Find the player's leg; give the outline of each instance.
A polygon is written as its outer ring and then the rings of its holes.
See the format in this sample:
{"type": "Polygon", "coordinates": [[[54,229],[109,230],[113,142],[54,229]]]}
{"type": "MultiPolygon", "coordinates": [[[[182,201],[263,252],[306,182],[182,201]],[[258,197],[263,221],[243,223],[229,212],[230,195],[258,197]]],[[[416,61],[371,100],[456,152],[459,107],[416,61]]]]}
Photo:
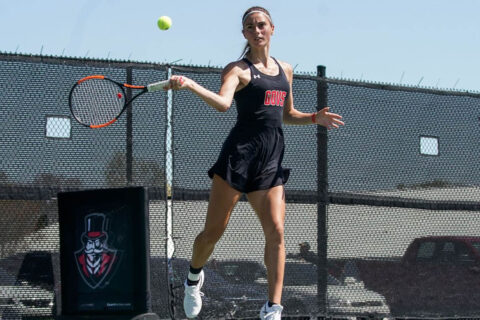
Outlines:
{"type": "Polygon", "coordinates": [[[231,214],[242,193],[232,188],[227,182],[217,175],[213,176],[212,185],[204,228],[197,236],[194,243],[192,257],[189,271],[185,286],[184,310],[188,318],[193,318],[197,316],[201,309],[202,303],[200,290],[203,284],[204,276],[202,269],[205,264],[212,253],[216,244],[223,234],[226,228],[231,214]]]}
{"type": "MultiPolygon", "coordinates": [[[[280,307],[283,284],[285,261],[284,227],[285,215],[285,205],[284,186],[280,185],[267,190],[261,190],[252,192],[247,195],[249,201],[253,208],[256,212],[260,220],[265,237],[265,254],[264,258],[267,271],[268,289],[269,287],[268,297],[270,304],[276,304],[280,307]]],[[[281,314],[281,306],[279,310],[281,314]]]]}
{"type": "Polygon", "coordinates": [[[205,264],[212,253],[216,244],[223,234],[227,226],[231,213],[242,194],[242,193],[231,187],[227,182],[217,175],[214,175],[212,182],[212,186],[210,194],[209,202],[205,224],[203,231],[198,234],[194,242],[191,266],[195,268],[201,268],[205,264]]]}

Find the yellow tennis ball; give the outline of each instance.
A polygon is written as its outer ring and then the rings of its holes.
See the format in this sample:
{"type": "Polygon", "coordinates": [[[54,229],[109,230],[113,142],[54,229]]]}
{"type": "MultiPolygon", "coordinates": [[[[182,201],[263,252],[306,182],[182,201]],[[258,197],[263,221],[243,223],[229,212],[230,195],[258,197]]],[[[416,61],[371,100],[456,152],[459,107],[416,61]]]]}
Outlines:
{"type": "Polygon", "coordinates": [[[172,23],[172,21],[170,17],[166,16],[162,16],[158,19],[157,23],[158,27],[162,30],[167,30],[171,27],[172,23]]]}

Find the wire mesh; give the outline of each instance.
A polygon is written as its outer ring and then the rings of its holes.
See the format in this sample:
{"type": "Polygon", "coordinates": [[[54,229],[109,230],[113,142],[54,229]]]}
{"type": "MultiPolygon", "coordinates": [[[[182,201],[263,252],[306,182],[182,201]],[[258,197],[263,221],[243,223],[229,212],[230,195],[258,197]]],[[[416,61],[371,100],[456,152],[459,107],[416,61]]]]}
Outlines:
{"type": "MultiPolygon", "coordinates": [[[[347,126],[327,133],[312,126],[284,126],[286,148],[283,166],[293,170],[286,187],[287,208],[285,225],[286,267],[283,293],[284,315],[291,317],[399,317],[444,318],[480,316],[478,272],[480,266],[478,237],[480,181],[477,162],[479,151],[478,114],[480,99],[479,95],[377,85],[297,75],[293,84],[295,107],[307,113],[317,110],[321,95],[326,95],[331,110],[343,116],[347,126]]],[[[148,186],[150,198],[150,257],[152,310],[164,318],[183,318],[183,286],[195,237],[202,230],[207,209],[210,183],[207,172],[216,160],[223,142],[236,120],[235,103],[226,113],[219,113],[188,91],[145,94],[113,125],[100,130],[85,128],[73,120],[68,111],[68,93],[76,80],[92,74],[103,74],[115,80],[144,84],[165,79],[170,73],[188,76],[213,91],[219,90],[221,69],[194,67],[171,67],[149,64],[22,56],[2,54],[0,58],[0,145],[0,211],[3,217],[0,227],[0,283],[4,305],[2,318],[49,316],[57,312],[60,273],[57,191],[133,186],[148,186]]],[[[266,270],[263,261],[264,235],[254,211],[244,196],[234,210],[229,225],[206,266],[205,298],[201,318],[254,318],[267,298],[266,270]]]]}

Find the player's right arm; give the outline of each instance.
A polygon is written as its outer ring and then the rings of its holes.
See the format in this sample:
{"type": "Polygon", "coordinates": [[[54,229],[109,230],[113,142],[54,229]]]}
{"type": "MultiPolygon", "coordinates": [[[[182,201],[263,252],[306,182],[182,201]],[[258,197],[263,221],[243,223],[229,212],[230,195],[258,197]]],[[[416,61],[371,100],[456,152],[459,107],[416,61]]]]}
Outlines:
{"type": "Polygon", "coordinates": [[[207,89],[193,80],[181,75],[175,75],[171,77],[169,86],[165,88],[177,90],[182,89],[188,89],[197,95],[208,104],[220,112],[226,112],[230,107],[232,103],[234,94],[241,83],[240,76],[243,71],[239,62],[232,62],[224,68],[221,77],[221,86],[219,92],[217,93],[207,89]]]}

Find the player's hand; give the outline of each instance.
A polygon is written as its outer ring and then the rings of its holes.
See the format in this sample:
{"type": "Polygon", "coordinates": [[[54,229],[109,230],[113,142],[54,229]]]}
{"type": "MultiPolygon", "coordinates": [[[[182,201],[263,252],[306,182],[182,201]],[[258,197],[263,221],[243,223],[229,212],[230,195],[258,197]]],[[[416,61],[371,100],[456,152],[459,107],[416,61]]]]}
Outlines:
{"type": "Polygon", "coordinates": [[[339,114],[329,112],[330,107],[325,107],[316,113],[315,118],[315,123],[323,126],[327,128],[327,129],[338,128],[341,124],[342,126],[345,124],[342,120],[341,122],[342,116],[338,115],[339,114]]]}
{"type": "Polygon", "coordinates": [[[167,90],[171,89],[175,90],[179,90],[187,88],[189,84],[192,80],[184,76],[176,75],[175,75],[171,77],[170,80],[169,84],[163,89],[167,90]]]}

